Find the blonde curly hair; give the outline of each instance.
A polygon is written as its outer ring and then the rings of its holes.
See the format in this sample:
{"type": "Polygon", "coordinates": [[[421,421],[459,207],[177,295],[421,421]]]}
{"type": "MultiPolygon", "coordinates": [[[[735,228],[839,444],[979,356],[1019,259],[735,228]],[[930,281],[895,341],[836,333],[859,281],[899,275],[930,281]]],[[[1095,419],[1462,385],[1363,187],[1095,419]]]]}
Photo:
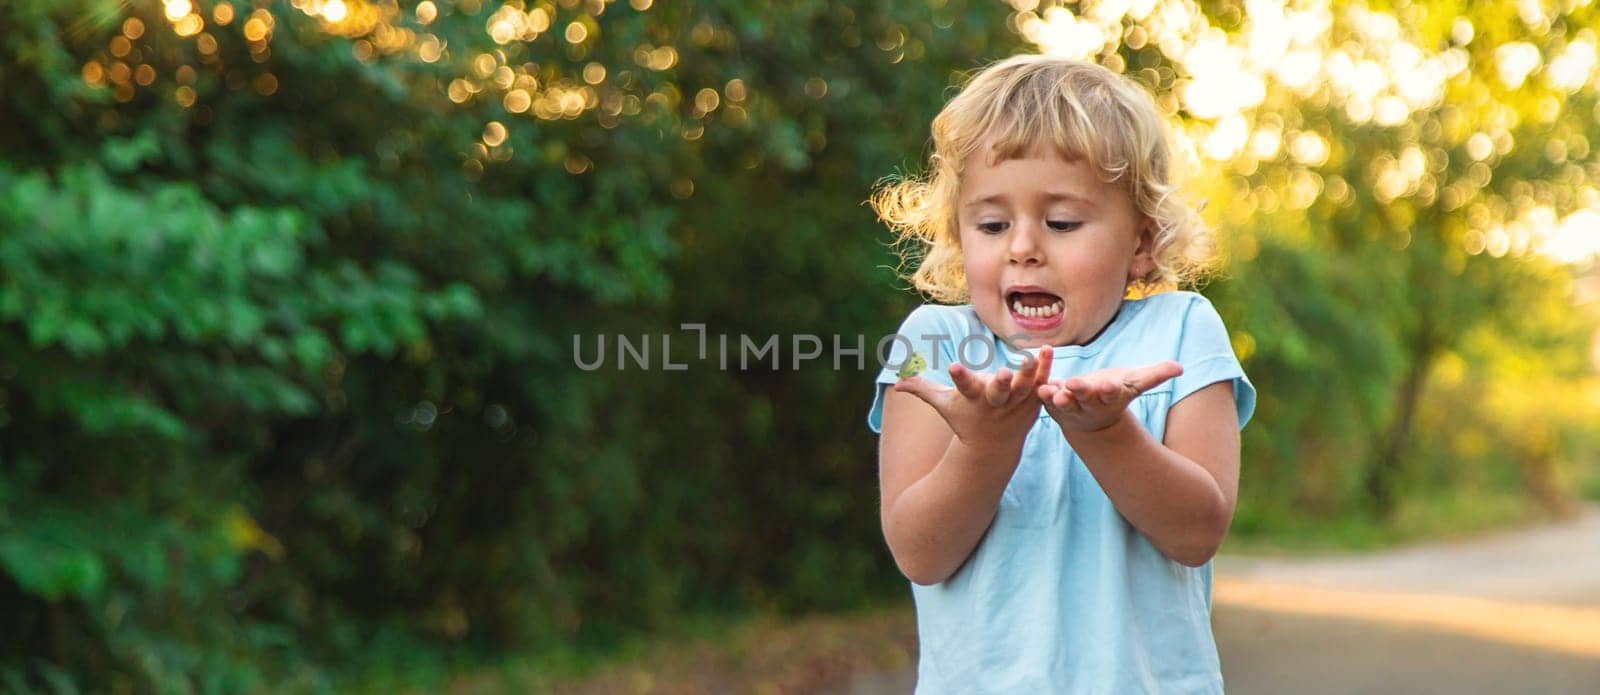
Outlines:
{"type": "Polygon", "coordinates": [[[960,304],[969,300],[956,214],[962,165],[991,137],[999,160],[1019,157],[1047,138],[1065,159],[1086,161],[1105,179],[1128,194],[1141,214],[1153,223],[1152,269],[1140,277],[1130,278],[1129,296],[1142,296],[1196,282],[1212,268],[1214,253],[1209,232],[1194,208],[1181,200],[1172,178],[1172,150],[1166,125],[1148,93],[1133,81],[1102,66],[1054,56],[1023,54],[999,61],[979,70],[932,121],[933,148],[927,178],[888,176],[877,184],[869,202],[876,213],[896,234],[903,262],[917,267],[908,277],[915,287],[939,302],[960,304]]]}

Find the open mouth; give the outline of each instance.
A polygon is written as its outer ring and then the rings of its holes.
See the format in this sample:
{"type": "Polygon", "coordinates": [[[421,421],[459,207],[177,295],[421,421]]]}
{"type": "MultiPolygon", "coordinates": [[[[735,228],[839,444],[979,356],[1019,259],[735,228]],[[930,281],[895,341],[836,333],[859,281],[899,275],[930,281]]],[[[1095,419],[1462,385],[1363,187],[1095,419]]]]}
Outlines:
{"type": "Polygon", "coordinates": [[[1014,317],[1020,322],[1035,323],[1052,323],[1059,319],[1064,309],[1064,304],[1060,297],[1052,293],[1040,291],[1014,291],[1007,294],[1006,303],[1014,317]]]}

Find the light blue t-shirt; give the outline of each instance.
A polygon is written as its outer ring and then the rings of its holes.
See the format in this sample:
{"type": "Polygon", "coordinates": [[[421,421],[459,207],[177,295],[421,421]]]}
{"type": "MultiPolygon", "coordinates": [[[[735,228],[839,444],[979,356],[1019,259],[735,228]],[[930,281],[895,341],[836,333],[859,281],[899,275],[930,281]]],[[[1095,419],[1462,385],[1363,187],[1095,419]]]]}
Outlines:
{"type": "MultiPolygon", "coordinates": [[[[1212,565],[1192,569],[1164,556],[1122,517],[1042,407],[991,525],[964,565],[944,582],[929,587],[912,584],[920,645],[916,695],[995,693],[1055,693],[1131,695],[1141,693],[1222,693],[1223,682],[1210,622],[1212,565]]],[[[1205,296],[1176,290],[1123,303],[1108,327],[1088,345],[1054,347],[1053,380],[1108,367],[1138,367],[1165,360],[1179,361],[1185,373],[1139,396],[1128,406],[1158,441],[1163,439],[1169,407],[1207,384],[1231,380],[1241,429],[1254,412],[1255,392],[1236,358],[1219,315],[1205,296]]],[[[1015,370],[1023,356],[996,339],[970,306],[923,305],[912,312],[900,328],[886,367],[880,372],[868,421],[873,432],[880,432],[884,390],[899,379],[894,372],[913,346],[929,361],[923,377],[949,387],[948,367],[961,348],[966,366],[985,373],[996,371],[1006,358],[1015,370]]]]}

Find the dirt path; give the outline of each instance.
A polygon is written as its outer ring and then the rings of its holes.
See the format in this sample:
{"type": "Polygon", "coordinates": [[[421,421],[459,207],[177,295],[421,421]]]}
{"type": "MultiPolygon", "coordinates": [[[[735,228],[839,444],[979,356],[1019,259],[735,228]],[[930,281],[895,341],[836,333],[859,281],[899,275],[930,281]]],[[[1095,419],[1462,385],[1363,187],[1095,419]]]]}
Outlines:
{"type": "Polygon", "coordinates": [[[1370,554],[1287,559],[1219,557],[1215,565],[1218,578],[1343,590],[1428,593],[1525,602],[1600,605],[1600,509],[1590,507],[1576,520],[1456,542],[1430,544],[1370,554]]]}
{"type": "MultiPolygon", "coordinates": [[[[1600,509],[1591,508],[1574,521],[1458,542],[1438,543],[1371,554],[1286,559],[1218,558],[1213,620],[1229,694],[1282,693],[1600,693],[1600,509]]],[[[914,665],[893,672],[870,674],[828,692],[855,695],[911,692],[914,686],[914,665]]]]}

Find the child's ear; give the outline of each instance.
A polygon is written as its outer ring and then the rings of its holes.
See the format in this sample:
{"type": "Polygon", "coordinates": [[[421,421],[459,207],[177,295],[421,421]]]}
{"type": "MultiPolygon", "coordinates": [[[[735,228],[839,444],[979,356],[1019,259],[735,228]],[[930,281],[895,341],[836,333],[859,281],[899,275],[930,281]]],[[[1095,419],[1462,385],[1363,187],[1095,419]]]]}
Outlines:
{"type": "Polygon", "coordinates": [[[1153,256],[1155,231],[1152,224],[1147,223],[1142,225],[1138,233],[1138,241],[1129,273],[1131,280],[1138,280],[1143,278],[1156,268],[1153,256]]]}

